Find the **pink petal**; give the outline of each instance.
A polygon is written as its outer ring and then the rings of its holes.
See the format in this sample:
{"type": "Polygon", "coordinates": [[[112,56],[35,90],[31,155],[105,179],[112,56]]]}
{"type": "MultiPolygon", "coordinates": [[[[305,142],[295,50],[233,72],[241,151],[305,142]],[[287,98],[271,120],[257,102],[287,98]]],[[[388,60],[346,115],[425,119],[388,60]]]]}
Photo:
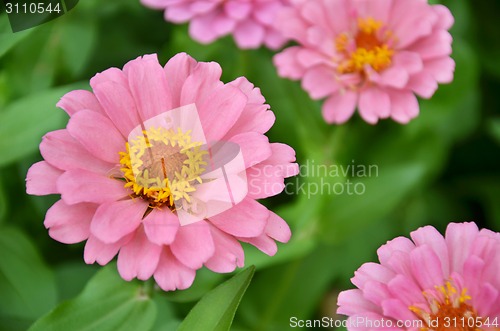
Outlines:
{"type": "Polygon", "coordinates": [[[215,251],[213,255],[205,264],[207,268],[215,272],[222,273],[226,273],[234,271],[236,267],[244,267],[244,252],[239,242],[233,237],[219,230],[215,226],[210,226],[211,232],[214,243],[215,251]]]}
{"type": "Polygon", "coordinates": [[[201,116],[202,111],[201,106],[205,101],[209,102],[210,100],[209,96],[213,97],[214,90],[223,86],[224,84],[220,81],[222,70],[218,63],[212,62],[205,63],[203,62],[198,62],[192,69],[189,75],[183,83],[182,88],[179,94],[180,96],[180,105],[196,104],[201,116]]]}
{"type": "Polygon", "coordinates": [[[140,124],[140,119],[136,108],[135,103],[128,86],[114,81],[103,81],[98,84],[94,83],[92,86],[95,94],[105,111],[107,116],[118,130],[125,139],[135,127],[140,124]]]}
{"type": "Polygon", "coordinates": [[[391,295],[388,290],[386,285],[379,282],[372,280],[370,280],[365,283],[365,286],[363,290],[363,294],[364,298],[380,307],[383,301],[390,299],[391,295]]]}
{"type": "Polygon", "coordinates": [[[104,111],[101,106],[94,94],[89,91],[85,90],[74,90],[64,95],[61,99],[56,105],[56,106],[65,110],[67,114],[71,116],[77,112],[81,110],[93,110],[98,112],[104,115],[104,111]]]}
{"type": "Polygon", "coordinates": [[[407,238],[403,237],[398,237],[386,243],[386,244],[380,247],[377,251],[378,258],[382,265],[386,264],[392,256],[394,252],[401,252],[410,253],[415,247],[413,242],[407,238]]]}
{"type": "Polygon", "coordinates": [[[499,290],[494,287],[491,284],[487,283],[481,286],[480,290],[473,299],[474,303],[473,307],[477,312],[479,316],[494,316],[495,303],[499,297],[499,290]]]}
{"type": "Polygon", "coordinates": [[[351,315],[366,312],[379,312],[380,308],[375,305],[364,298],[363,294],[360,290],[356,289],[352,289],[341,292],[338,297],[337,303],[339,307],[337,310],[337,314],[347,315],[351,315]]]}
{"type": "Polygon", "coordinates": [[[435,27],[437,29],[449,30],[453,25],[454,23],[454,18],[450,11],[447,7],[440,4],[436,4],[438,5],[433,5],[432,7],[437,14],[438,14],[439,18],[435,27]]]}
{"type": "Polygon", "coordinates": [[[357,4],[358,13],[359,17],[370,17],[376,20],[384,22],[388,21],[392,6],[393,6],[393,0],[379,0],[376,2],[369,0],[365,0],[363,1],[358,1],[357,4]]]}
{"type": "Polygon", "coordinates": [[[108,244],[104,243],[91,234],[89,238],[86,243],[84,251],[84,259],[86,264],[92,264],[96,262],[101,265],[105,265],[111,261],[116,254],[117,254],[121,247],[128,243],[133,237],[133,233],[129,234],[115,243],[108,244]]]}
{"type": "Polygon", "coordinates": [[[143,222],[144,229],[147,236],[150,241],[158,245],[167,245],[171,244],[174,240],[178,230],[179,226],[179,221],[178,217],[171,212],[167,207],[161,210],[153,209],[151,213],[147,215],[143,222]]]}
{"type": "MultiPolygon", "coordinates": [[[[383,301],[382,306],[383,311],[383,315],[399,321],[410,321],[417,320],[416,316],[408,308],[408,306],[403,304],[400,300],[396,299],[388,299],[383,301]]],[[[401,330],[398,327],[397,330],[401,330]]]]}
{"type": "Polygon", "coordinates": [[[183,23],[188,21],[192,19],[193,18],[195,13],[191,10],[189,4],[187,3],[180,3],[178,4],[174,4],[170,6],[166,7],[165,15],[164,16],[166,21],[169,21],[175,23],[183,23]]]}
{"type": "Polygon", "coordinates": [[[454,77],[455,66],[456,66],[455,62],[452,58],[448,57],[441,57],[425,61],[425,70],[431,74],[436,81],[443,84],[452,82],[454,77]]]}
{"type": "Polygon", "coordinates": [[[220,141],[236,122],[245,107],[247,102],[247,98],[239,89],[229,85],[226,85],[214,90],[203,104],[197,105],[203,130],[206,138],[208,142],[220,141]]]}
{"type": "Polygon", "coordinates": [[[334,93],[337,92],[340,87],[334,80],[334,74],[332,73],[332,69],[326,66],[315,66],[307,71],[302,80],[302,88],[308,92],[312,99],[321,99],[334,93]]]}
{"type": "Polygon", "coordinates": [[[170,247],[175,257],[186,266],[192,269],[199,269],[207,260],[213,256],[215,250],[209,224],[204,221],[200,221],[195,223],[179,227],[175,240],[170,247]]]}
{"type": "Polygon", "coordinates": [[[277,69],[278,75],[285,78],[289,78],[295,80],[301,79],[305,72],[304,68],[299,64],[298,59],[298,53],[302,48],[298,46],[295,46],[284,49],[281,53],[276,54],[273,58],[273,62],[277,69]]]}
{"type": "Polygon", "coordinates": [[[91,224],[91,233],[104,243],[115,243],[129,234],[134,232],[140,224],[148,205],[146,202],[141,199],[128,199],[126,200],[118,201],[101,205],[97,210],[91,224]]]}
{"type": "Polygon", "coordinates": [[[238,145],[243,156],[245,164],[245,168],[248,168],[252,166],[265,160],[271,156],[272,152],[270,144],[268,138],[264,135],[259,133],[253,132],[246,132],[233,136],[228,140],[238,145]]]}
{"type": "Polygon", "coordinates": [[[447,279],[450,273],[448,249],[444,238],[434,227],[430,226],[425,226],[411,233],[411,237],[414,242],[417,246],[421,246],[426,245],[432,249],[439,259],[443,269],[443,274],[447,279]]]}
{"type": "Polygon", "coordinates": [[[172,109],[171,99],[169,92],[167,81],[163,67],[159,64],[156,53],[152,55],[146,55],[133,61],[127,63],[124,68],[124,73],[127,75],[131,92],[136,104],[142,122],[146,121],[155,116],[172,109]]]}
{"type": "Polygon", "coordinates": [[[261,236],[251,238],[241,237],[237,237],[238,240],[248,243],[254,246],[264,253],[270,256],[274,256],[277,252],[278,248],[276,242],[264,233],[260,235],[261,236]]]}
{"type": "Polygon", "coordinates": [[[180,102],[180,98],[182,87],[187,78],[191,73],[193,69],[198,63],[191,57],[185,53],[179,53],[170,59],[165,65],[164,70],[170,92],[172,107],[176,108],[181,106],[180,102]]]}
{"type": "Polygon", "coordinates": [[[420,72],[424,68],[422,59],[418,53],[411,52],[405,51],[401,51],[394,54],[393,59],[393,66],[397,67],[404,68],[408,74],[414,74],[420,72]]]}
{"type": "Polygon", "coordinates": [[[449,32],[441,30],[434,33],[427,37],[420,40],[407,49],[410,51],[418,53],[424,61],[430,59],[448,56],[452,53],[452,49],[451,45],[452,41],[452,37],[449,32]]]}
{"type": "Polygon", "coordinates": [[[66,244],[74,244],[86,240],[90,235],[90,223],[98,205],[83,203],[69,206],[59,199],[47,212],[44,223],[45,227],[49,229],[49,234],[53,239],[66,244]]]}
{"type": "Polygon", "coordinates": [[[195,40],[203,44],[207,44],[212,42],[220,36],[215,29],[216,16],[218,16],[216,12],[212,12],[206,14],[197,16],[193,18],[190,22],[189,29],[189,35],[195,40]]]}
{"type": "Polygon", "coordinates": [[[359,100],[359,111],[362,118],[367,122],[371,124],[376,124],[379,118],[387,118],[390,114],[391,107],[389,95],[384,91],[376,87],[372,87],[366,89],[361,92],[359,100]]]}
{"type": "Polygon", "coordinates": [[[418,303],[425,303],[426,301],[423,295],[422,296],[422,291],[419,287],[413,280],[403,275],[399,274],[394,277],[388,284],[388,288],[394,297],[398,299],[405,304],[407,307],[418,303]]]}
{"type": "Polygon", "coordinates": [[[161,246],[151,243],[146,236],[142,227],[140,227],[135,233],[134,238],[120,249],[117,266],[120,274],[123,279],[129,281],[136,277],[141,280],[146,280],[150,278],[157,268],[162,248],[161,246]]]}
{"type": "Polygon", "coordinates": [[[269,215],[265,229],[265,233],[271,238],[280,242],[285,243],[289,241],[291,237],[291,231],[287,223],[279,216],[273,212],[269,211],[269,215]]]}
{"type": "Polygon", "coordinates": [[[416,96],[412,93],[408,91],[401,92],[397,91],[393,91],[389,93],[391,101],[391,117],[396,121],[400,123],[404,124],[408,123],[411,119],[416,117],[419,112],[419,105],[416,96]]]}
{"type": "Polygon", "coordinates": [[[52,165],[62,170],[83,169],[98,173],[106,174],[112,169],[114,165],[95,157],[89,152],[74,138],[69,133],[67,129],[51,131],[44,136],[40,145],[40,151],[45,160],[52,165]]]}
{"type": "Polygon", "coordinates": [[[265,100],[259,88],[255,88],[253,84],[248,81],[245,77],[240,77],[235,80],[227,84],[229,85],[237,87],[246,95],[248,100],[247,104],[236,122],[227,134],[227,138],[239,133],[251,131],[261,133],[265,133],[271,128],[275,121],[275,117],[273,112],[269,110],[269,105],[265,104],[265,100]]]}
{"type": "Polygon", "coordinates": [[[57,182],[57,188],[60,193],[63,200],[69,204],[73,204],[83,202],[89,202],[99,204],[116,201],[126,197],[131,193],[126,189],[124,187],[124,182],[101,175],[80,169],[74,169],[66,172],[60,176],[57,182]]]}
{"type": "Polygon", "coordinates": [[[350,90],[343,90],[333,95],[325,101],[323,105],[322,110],[323,117],[327,123],[333,123],[340,124],[346,122],[353,114],[355,110],[358,99],[358,94],[350,90]]]}
{"type": "Polygon", "coordinates": [[[172,291],[178,289],[182,290],[190,287],[194,280],[196,271],[182,264],[174,257],[169,248],[164,246],[157,269],[154,274],[154,278],[158,285],[165,291],[172,291]]]}
{"type": "Polygon", "coordinates": [[[227,2],[223,4],[223,8],[225,12],[228,16],[237,20],[241,20],[247,17],[248,17],[251,12],[252,8],[252,4],[247,2],[236,2],[232,1],[234,2],[227,2]]]}
{"type": "Polygon", "coordinates": [[[451,271],[462,273],[465,260],[469,255],[471,247],[479,231],[477,225],[471,222],[472,223],[451,223],[447,226],[445,240],[448,247],[451,271]]]}
{"type": "Polygon", "coordinates": [[[423,98],[428,99],[433,96],[438,87],[438,85],[435,79],[431,74],[426,71],[424,71],[411,77],[407,87],[412,90],[418,95],[423,98]]]}
{"type": "Polygon", "coordinates": [[[374,280],[383,283],[387,283],[394,277],[395,273],[385,266],[376,263],[368,262],[370,263],[365,263],[356,271],[354,277],[350,279],[354,285],[360,289],[364,289],[364,284],[370,280],[374,280]]]}
{"type": "Polygon", "coordinates": [[[79,142],[93,155],[107,162],[114,164],[119,163],[119,152],[125,151],[125,142],[123,138],[113,125],[109,119],[102,115],[93,111],[87,110],[83,110],[73,115],[70,120],[67,126],[68,132],[79,142]]]}
{"type": "Polygon", "coordinates": [[[244,20],[246,21],[238,23],[236,27],[234,32],[234,36],[236,43],[240,48],[244,49],[253,48],[257,48],[263,43],[265,35],[265,29],[258,23],[251,19],[244,20]]]}
{"type": "Polygon", "coordinates": [[[266,207],[263,206],[254,200],[247,198],[232,208],[227,210],[226,211],[215,216],[210,217],[209,222],[211,223],[221,230],[231,235],[241,237],[257,237],[263,233],[269,216],[269,212],[266,207]]]}
{"type": "Polygon", "coordinates": [[[26,192],[31,195],[41,195],[58,194],[59,192],[56,186],[56,182],[58,178],[63,172],[53,167],[45,161],[41,161],[32,165],[29,169],[27,173],[26,180],[26,192]]]}
{"type": "Polygon", "coordinates": [[[416,248],[410,253],[410,259],[413,272],[415,278],[419,284],[422,290],[426,290],[431,289],[442,284],[446,275],[443,274],[443,269],[442,264],[435,252],[428,246],[424,245],[416,248]]]}

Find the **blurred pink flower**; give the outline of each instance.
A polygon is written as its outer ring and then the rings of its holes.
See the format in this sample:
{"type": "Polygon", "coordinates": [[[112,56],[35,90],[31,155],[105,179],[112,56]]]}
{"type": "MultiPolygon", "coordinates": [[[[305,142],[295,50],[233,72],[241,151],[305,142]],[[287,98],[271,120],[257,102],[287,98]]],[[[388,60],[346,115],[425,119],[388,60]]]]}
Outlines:
{"type": "Polygon", "coordinates": [[[423,98],[431,98],[440,83],[452,82],[455,64],[450,57],[452,38],[447,31],[455,21],[449,10],[441,5],[429,5],[425,0],[293,0],[294,6],[284,9],[278,17],[276,25],[285,36],[297,41],[299,45],[290,47],[275,56],[274,61],[280,76],[302,81],[302,86],[314,100],[326,98],[322,108],[323,116],[328,123],[343,123],[351,117],[357,107],[362,118],[373,125],[380,119],[391,118],[401,123],[406,123],[419,114],[419,105],[414,93],[423,98]]]}
{"type": "Polygon", "coordinates": [[[384,329],[417,331],[466,330],[499,330],[500,316],[500,234],[484,229],[479,231],[475,223],[450,223],[447,228],[445,238],[434,227],[426,226],[411,233],[412,241],[403,237],[398,237],[379,248],[378,253],[380,263],[366,263],[359,268],[352,279],[352,283],[359,288],[342,292],[338,299],[338,313],[349,316],[347,323],[349,330],[377,330],[384,329]]]}
{"type": "Polygon", "coordinates": [[[144,5],[156,9],[165,10],[165,20],[175,23],[181,23],[190,22],[189,33],[194,40],[204,44],[210,43],[223,36],[233,34],[236,44],[243,49],[253,49],[264,45],[271,49],[277,49],[283,46],[287,40],[274,28],[273,24],[277,13],[287,5],[289,0],[140,0],[144,5]]]}
{"type": "Polygon", "coordinates": [[[51,132],[44,136],[39,149],[45,160],[32,165],[27,174],[27,193],[35,195],[61,194],[61,199],[48,210],[44,223],[55,240],[69,244],[86,241],[84,259],[86,263],[108,264],[118,253],[118,269],[123,279],[130,280],[136,277],[144,281],[153,276],[163,290],[185,289],[193,283],[196,270],[204,266],[216,272],[229,272],[244,265],[244,253],[240,241],[252,244],[268,255],[274,255],[278,249],[275,240],[287,243],[291,234],[286,222],[255,200],[278,194],[284,189],[284,178],[298,174],[294,150],[287,145],[269,142],[265,134],[276,120],[259,89],[242,77],[226,84],[220,81],[221,69],[217,63],[200,63],[183,53],[175,56],[162,68],[155,55],[147,55],[127,63],[123,69],[111,68],[93,77],[90,82],[93,92],[78,89],[63,96],[58,105],[69,114],[70,119],[66,129],[51,132]],[[238,164],[238,155],[242,156],[240,167],[232,165],[238,164]]]}

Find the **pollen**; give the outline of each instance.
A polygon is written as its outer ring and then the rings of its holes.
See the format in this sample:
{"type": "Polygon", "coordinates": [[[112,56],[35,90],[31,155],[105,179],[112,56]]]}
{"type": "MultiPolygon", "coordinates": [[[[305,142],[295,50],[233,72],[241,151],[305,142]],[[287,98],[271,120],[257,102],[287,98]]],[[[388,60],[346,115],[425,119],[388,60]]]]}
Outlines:
{"type": "Polygon", "coordinates": [[[338,35],[335,41],[335,47],[341,58],[338,62],[337,70],[339,74],[358,73],[364,73],[366,66],[370,66],[374,70],[378,72],[382,71],[387,68],[392,64],[394,37],[390,30],[386,29],[381,21],[377,21],[370,17],[365,19],[359,18],[357,25],[357,32],[353,35],[346,33],[342,33],[338,35]]]}
{"type": "Polygon", "coordinates": [[[424,308],[421,304],[408,307],[416,315],[423,321],[423,327],[419,330],[424,331],[447,331],[451,330],[458,331],[478,331],[482,330],[482,320],[470,303],[472,298],[467,293],[466,287],[460,290],[454,285],[452,281],[447,281],[444,285],[435,287],[434,291],[422,292],[429,306],[424,308]]]}
{"type": "Polygon", "coordinates": [[[184,132],[180,129],[177,130],[153,127],[142,131],[142,135],[129,140],[126,144],[126,152],[120,152],[120,163],[125,187],[130,189],[132,197],[146,200],[151,208],[160,208],[165,206],[174,211],[177,206],[182,206],[182,199],[190,203],[191,195],[196,189],[196,184],[202,183],[201,176],[205,170],[207,151],[202,148],[202,143],[191,141],[190,131],[184,132]]]}

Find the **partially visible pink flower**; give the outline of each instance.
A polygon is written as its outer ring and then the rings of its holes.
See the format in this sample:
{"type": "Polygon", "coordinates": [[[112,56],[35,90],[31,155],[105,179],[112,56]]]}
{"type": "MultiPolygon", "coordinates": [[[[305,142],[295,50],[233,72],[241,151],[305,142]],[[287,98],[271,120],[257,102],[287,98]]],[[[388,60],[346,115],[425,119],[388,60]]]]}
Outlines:
{"type": "Polygon", "coordinates": [[[329,123],[343,123],[351,117],[357,108],[362,118],[368,123],[375,124],[380,119],[391,118],[400,123],[406,123],[419,114],[419,106],[415,94],[423,98],[431,98],[440,83],[452,82],[455,64],[450,57],[452,38],[448,31],[454,20],[449,10],[441,5],[431,5],[422,0],[293,0],[294,6],[283,10],[279,16],[276,25],[285,36],[297,41],[299,45],[290,47],[275,56],[274,61],[280,76],[302,81],[302,86],[313,99],[326,99],[322,107],[323,117],[329,123]]]}
{"type": "Polygon", "coordinates": [[[248,242],[271,256],[278,250],[275,241],[288,242],[291,232],[285,221],[256,201],[279,193],[284,189],[284,178],[298,174],[294,150],[287,145],[269,142],[265,134],[276,120],[259,89],[242,77],[226,84],[221,81],[221,67],[216,63],[197,62],[183,52],[175,56],[163,67],[158,62],[156,55],[147,55],[127,63],[123,69],[111,68],[93,77],[90,82],[93,91],[77,90],[64,95],[57,105],[71,115],[67,128],[48,133],[41,142],[40,151],[45,160],[32,165],[27,174],[27,193],[36,195],[61,194],[61,199],[48,210],[44,224],[49,230],[49,236],[68,245],[86,240],[84,258],[86,263],[108,264],[118,253],[118,269],[123,279],[130,280],[136,277],[144,281],[153,276],[163,290],[185,289],[193,283],[196,270],[204,266],[216,272],[229,272],[244,265],[244,252],[239,242],[248,242]]]}
{"type": "Polygon", "coordinates": [[[434,227],[426,226],[411,233],[412,240],[399,236],[378,249],[379,263],[366,263],[359,268],[352,279],[352,283],[359,288],[342,292],[338,299],[338,313],[349,316],[347,322],[348,330],[380,330],[439,331],[452,330],[459,331],[500,330],[500,234],[484,229],[479,231],[475,223],[450,223],[447,228],[445,238],[434,227]]]}
{"type": "Polygon", "coordinates": [[[274,28],[273,24],[277,13],[287,5],[289,0],[140,0],[143,4],[151,8],[165,10],[165,20],[175,23],[182,23],[189,22],[189,33],[194,40],[204,44],[210,43],[223,36],[233,34],[236,44],[243,49],[253,49],[264,45],[271,49],[277,49],[283,46],[287,40],[274,28]]]}

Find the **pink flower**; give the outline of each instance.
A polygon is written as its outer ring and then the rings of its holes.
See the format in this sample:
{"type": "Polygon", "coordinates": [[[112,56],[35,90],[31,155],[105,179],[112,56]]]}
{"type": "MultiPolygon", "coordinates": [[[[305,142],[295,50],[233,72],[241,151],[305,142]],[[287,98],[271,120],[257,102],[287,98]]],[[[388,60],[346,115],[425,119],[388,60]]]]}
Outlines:
{"type": "Polygon", "coordinates": [[[271,49],[277,49],[283,46],[286,41],[282,34],[275,29],[273,25],[276,14],[287,5],[289,0],[140,0],[144,5],[156,9],[165,10],[165,20],[175,23],[181,23],[190,22],[189,33],[194,40],[204,44],[210,43],[223,36],[233,34],[237,45],[243,49],[257,48],[264,44],[271,49]]]}
{"type": "Polygon", "coordinates": [[[328,123],[343,123],[351,117],[357,107],[362,118],[373,125],[380,119],[391,118],[401,123],[406,123],[419,114],[419,105],[414,93],[423,98],[431,98],[440,83],[452,82],[455,64],[450,57],[452,38],[448,31],[455,20],[447,8],[441,5],[429,5],[425,0],[294,0],[294,6],[283,10],[279,16],[276,25],[285,36],[297,41],[300,45],[287,48],[275,56],[274,61],[280,76],[302,81],[302,86],[314,100],[326,98],[322,108],[323,116],[328,123]]]}
{"type": "Polygon", "coordinates": [[[349,316],[347,323],[349,330],[411,330],[415,331],[474,330],[499,330],[500,320],[500,234],[484,229],[480,231],[474,223],[450,223],[447,228],[445,238],[433,227],[427,226],[410,233],[413,241],[403,237],[398,237],[379,248],[378,253],[380,263],[367,263],[358,268],[351,282],[359,288],[342,292],[338,299],[338,313],[349,316]]]}
{"type": "Polygon", "coordinates": [[[32,165],[27,175],[27,193],[37,195],[60,194],[62,198],[48,210],[44,223],[55,240],[69,244],[86,241],[84,259],[86,263],[108,264],[118,253],[118,270],[125,280],[137,279],[145,280],[153,276],[163,290],[185,289],[193,283],[196,270],[204,266],[216,272],[229,272],[244,265],[244,252],[239,241],[249,243],[271,256],[278,250],[275,241],[287,242],[291,235],[289,227],[282,219],[254,200],[278,194],[284,189],[283,178],[298,174],[294,150],[284,144],[270,143],[264,133],[270,129],[275,119],[259,90],[243,77],[226,84],[220,81],[221,69],[217,63],[200,63],[183,53],[175,56],[162,68],[154,54],[128,62],[123,69],[111,68],[93,77],[90,82],[93,91],[77,90],[64,95],[57,105],[69,113],[70,119],[66,129],[51,132],[44,136],[39,149],[45,160],[32,165]]]}

